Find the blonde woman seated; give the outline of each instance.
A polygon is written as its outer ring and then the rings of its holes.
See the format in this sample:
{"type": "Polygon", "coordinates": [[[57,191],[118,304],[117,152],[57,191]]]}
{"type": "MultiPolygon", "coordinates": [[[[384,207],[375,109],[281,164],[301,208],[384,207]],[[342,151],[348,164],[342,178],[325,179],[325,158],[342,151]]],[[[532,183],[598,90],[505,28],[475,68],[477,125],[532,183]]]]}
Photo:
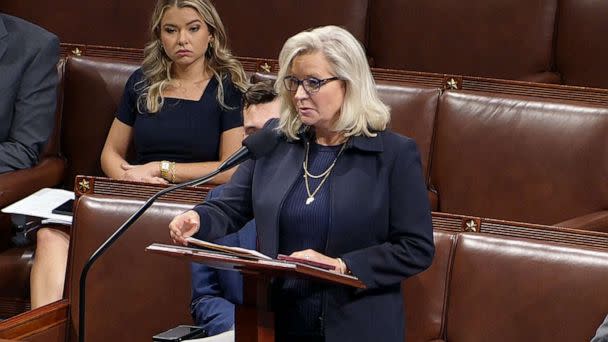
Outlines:
{"type": "MultiPolygon", "coordinates": [[[[152,41],[145,47],[142,67],[134,72],[127,81],[122,100],[108,135],[101,157],[102,168],[108,177],[119,179],[155,183],[177,183],[192,179],[212,171],[225,159],[240,147],[243,136],[241,97],[247,83],[242,66],[229,52],[224,27],[213,5],[207,0],[162,0],[157,2],[151,21],[152,41]],[[134,160],[128,162],[125,157],[132,144],[136,153],[134,160]]],[[[32,309],[62,298],[69,242],[69,232],[60,229],[44,228],[37,233],[37,249],[31,277],[31,293],[32,309]]],[[[228,180],[231,174],[225,173],[214,179],[217,184],[228,180]]]]}

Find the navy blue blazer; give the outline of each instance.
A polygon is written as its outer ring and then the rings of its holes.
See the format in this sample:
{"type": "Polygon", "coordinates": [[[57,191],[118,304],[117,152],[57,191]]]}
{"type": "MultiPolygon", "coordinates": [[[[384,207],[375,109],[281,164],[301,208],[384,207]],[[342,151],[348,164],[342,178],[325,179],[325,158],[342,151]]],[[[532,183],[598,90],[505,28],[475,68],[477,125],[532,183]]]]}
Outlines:
{"type": "MultiPolygon", "coordinates": [[[[389,131],[381,131],[374,137],[359,136],[351,138],[343,154],[338,160],[326,185],[330,187],[330,226],[325,250],[320,252],[331,257],[341,257],[355,276],[368,287],[364,291],[342,286],[327,285],[322,318],[326,341],[403,341],[405,327],[401,281],[428,268],[432,261],[434,249],[430,209],[418,151],[414,141],[389,131]]],[[[212,240],[237,230],[255,215],[260,252],[276,258],[278,247],[279,217],[283,201],[297,178],[302,176],[305,134],[300,140],[290,141],[277,132],[278,145],[271,154],[257,160],[244,162],[235,173],[219,198],[210,200],[195,207],[201,219],[201,228],[197,234],[198,238],[212,240]]]]}
{"type": "MultiPolygon", "coordinates": [[[[196,324],[204,328],[209,336],[213,336],[231,329],[234,324],[234,314],[235,304],[242,304],[242,277],[239,272],[215,269],[199,263],[191,263],[192,279],[192,294],[191,313],[196,324]]],[[[230,234],[213,242],[224,245],[252,249],[256,249],[256,230],[254,221],[252,220],[236,233],[230,234]]],[[[215,188],[208,193],[207,200],[217,197],[221,194],[222,185],[215,188]]]]}

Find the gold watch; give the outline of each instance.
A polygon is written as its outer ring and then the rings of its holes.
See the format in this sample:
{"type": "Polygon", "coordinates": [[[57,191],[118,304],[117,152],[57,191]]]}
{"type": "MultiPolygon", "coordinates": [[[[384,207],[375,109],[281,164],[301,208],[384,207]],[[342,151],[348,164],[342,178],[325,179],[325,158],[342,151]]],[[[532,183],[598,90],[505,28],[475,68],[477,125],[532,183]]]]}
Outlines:
{"type": "Polygon", "coordinates": [[[171,166],[171,162],[164,160],[160,162],[160,174],[162,178],[168,181],[170,180],[170,174],[171,166]]]}

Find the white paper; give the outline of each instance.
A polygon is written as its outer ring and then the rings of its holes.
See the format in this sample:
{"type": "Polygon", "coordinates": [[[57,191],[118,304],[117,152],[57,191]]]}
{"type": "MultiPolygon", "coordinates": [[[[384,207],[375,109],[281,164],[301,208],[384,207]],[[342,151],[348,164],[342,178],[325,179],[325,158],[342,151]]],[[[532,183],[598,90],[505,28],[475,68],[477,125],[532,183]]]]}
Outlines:
{"type": "Polygon", "coordinates": [[[257,251],[243,248],[239,247],[231,247],[217,244],[206,241],[201,240],[191,237],[186,239],[189,243],[203,247],[208,249],[213,250],[219,251],[236,255],[253,257],[257,259],[262,259],[271,260],[273,259],[257,251]]]}
{"type": "MultiPolygon", "coordinates": [[[[296,264],[294,263],[289,262],[285,261],[265,260],[259,260],[258,263],[273,266],[277,266],[285,268],[296,268],[296,264]]],[[[322,269],[318,268],[321,270],[324,270],[322,269]]],[[[304,265],[307,266],[309,265],[304,265]]]]}
{"type": "Polygon", "coordinates": [[[44,188],[27,197],[16,202],[2,209],[1,211],[8,214],[18,214],[43,218],[47,222],[70,225],[72,222],[72,216],[67,215],[53,214],[52,210],[71,199],[75,199],[75,195],[72,191],[50,188],[44,188]]]}

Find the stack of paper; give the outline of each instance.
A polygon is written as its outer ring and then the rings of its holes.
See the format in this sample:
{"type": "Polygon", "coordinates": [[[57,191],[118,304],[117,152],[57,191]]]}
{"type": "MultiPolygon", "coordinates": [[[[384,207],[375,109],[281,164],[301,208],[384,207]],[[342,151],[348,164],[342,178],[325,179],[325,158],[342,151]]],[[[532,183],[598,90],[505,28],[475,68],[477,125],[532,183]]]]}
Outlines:
{"type": "Polygon", "coordinates": [[[249,249],[237,247],[231,247],[217,244],[198,239],[191,237],[185,239],[191,244],[202,247],[209,250],[215,251],[222,252],[226,254],[250,259],[254,259],[259,260],[259,259],[272,260],[272,258],[261,253],[257,251],[249,249]]]}
{"type": "Polygon", "coordinates": [[[72,225],[72,216],[67,215],[53,214],[52,211],[65,202],[76,197],[73,192],[60,189],[48,188],[43,188],[33,194],[10,205],[2,209],[1,211],[8,214],[18,214],[43,218],[42,224],[52,223],[68,225],[72,225]]]}

